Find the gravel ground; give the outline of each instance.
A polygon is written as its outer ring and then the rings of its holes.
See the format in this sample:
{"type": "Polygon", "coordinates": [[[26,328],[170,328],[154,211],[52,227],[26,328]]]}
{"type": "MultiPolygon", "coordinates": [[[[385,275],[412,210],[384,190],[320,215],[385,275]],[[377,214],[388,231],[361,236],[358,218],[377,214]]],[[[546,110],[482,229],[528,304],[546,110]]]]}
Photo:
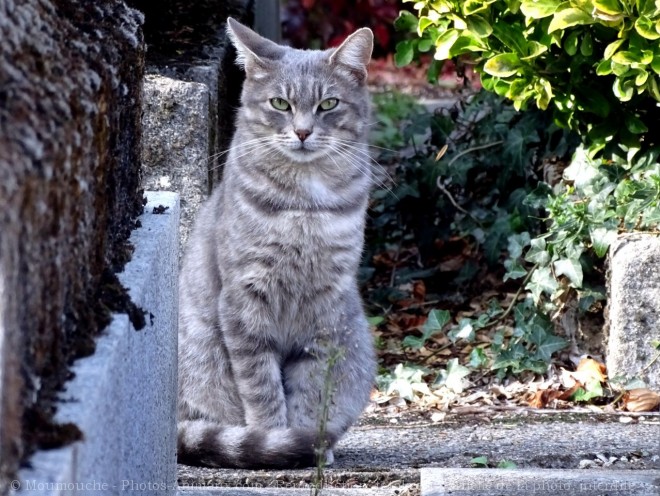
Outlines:
{"type": "MultiPolygon", "coordinates": [[[[624,469],[637,470],[660,469],[660,414],[633,417],[575,414],[531,414],[525,415],[497,414],[489,416],[462,415],[437,423],[421,421],[417,418],[397,419],[398,425],[374,425],[374,419],[367,417],[341,440],[335,450],[335,464],[325,471],[325,484],[334,487],[390,488],[387,493],[412,496],[418,493],[419,467],[443,467],[447,468],[470,467],[472,458],[484,455],[493,466],[505,460],[514,462],[519,468],[589,469],[593,470],[624,469]]],[[[313,479],[313,469],[272,471],[256,470],[212,469],[179,465],[179,484],[212,487],[309,487],[313,479]]]]}

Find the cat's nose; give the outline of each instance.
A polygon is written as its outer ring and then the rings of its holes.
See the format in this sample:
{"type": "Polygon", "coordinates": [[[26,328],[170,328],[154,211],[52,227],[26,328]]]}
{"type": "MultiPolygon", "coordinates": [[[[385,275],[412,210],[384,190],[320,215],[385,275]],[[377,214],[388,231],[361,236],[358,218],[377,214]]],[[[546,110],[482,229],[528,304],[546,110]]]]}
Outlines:
{"type": "Polygon", "coordinates": [[[293,131],[295,132],[295,133],[299,138],[302,143],[303,142],[312,134],[312,130],[310,129],[297,129],[293,131]]]}

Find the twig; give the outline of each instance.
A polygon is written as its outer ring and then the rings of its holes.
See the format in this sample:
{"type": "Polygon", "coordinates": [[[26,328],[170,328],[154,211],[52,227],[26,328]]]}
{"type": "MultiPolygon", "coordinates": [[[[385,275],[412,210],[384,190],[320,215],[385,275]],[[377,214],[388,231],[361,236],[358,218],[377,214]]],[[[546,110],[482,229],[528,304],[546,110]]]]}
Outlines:
{"type": "Polygon", "coordinates": [[[443,351],[451,347],[454,343],[450,342],[433,351],[433,352],[422,359],[422,363],[425,363],[432,358],[436,356],[443,351]]]}
{"type": "Polygon", "coordinates": [[[504,141],[502,140],[493,142],[482,145],[475,146],[462,151],[453,157],[448,164],[448,167],[451,167],[456,160],[461,157],[471,152],[489,148],[495,146],[502,144],[504,141]]]}
{"type": "Polygon", "coordinates": [[[441,183],[441,177],[438,177],[436,183],[437,187],[446,195],[454,207],[458,210],[471,218],[481,226],[481,222],[469,212],[457,203],[451,194],[441,183]]]}
{"type": "Polygon", "coordinates": [[[397,248],[395,253],[395,257],[393,260],[393,264],[390,278],[389,287],[394,287],[397,266],[401,248],[400,244],[397,244],[397,248]]]}
{"type": "Polygon", "coordinates": [[[538,268],[539,264],[537,262],[530,270],[522,282],[513,298],[511,302],[503,314],[496,319],[484,325],[481,329],[485,329],[490,327],[502,321],[510,314],[518,299],[518,298],[531,278],[532,275],[537,268],[538,268]]]}
{"type": "Polygon", "coordinates": [[[430,305],[434,305],[438,303],[442,300],[430,300],[432,301],[427,301],[423,302],[413,303],[404,307],[399,308],[398,311],[402,311],[409,310],[409,309],[422,307],[430,305]]]}
{"type": "Polygon", "coordinates": [[[644,374],[660,357],[660,350],[651,361],[645,366],[641,369],[639,374],[640,376],[644,374]]]}

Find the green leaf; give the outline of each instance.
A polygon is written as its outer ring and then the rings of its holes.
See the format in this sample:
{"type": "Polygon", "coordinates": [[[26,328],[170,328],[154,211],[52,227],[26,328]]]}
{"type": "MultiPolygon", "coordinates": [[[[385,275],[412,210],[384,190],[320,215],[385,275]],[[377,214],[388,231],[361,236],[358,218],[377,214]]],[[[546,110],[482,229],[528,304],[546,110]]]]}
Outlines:
{"type": "Polygon", "coordinates": [[[399,15],[394,22],[394,26],[397,31],[412,32],[416,32],[418,25],[418,20],[416,16],[410,12],[404,10],[400,11],[399,15]]]}
{"type": "Polygon", "coordinates": [[[434,335],[442,331],[443,327],[451,320],[451,315],[449,311],[445,310],[432,310],[429,314],[427,319],[421,330],[422,330],[422,337],[412,336],[406,336],[402,342],[403,346],[415,349],[419,349],[434,335]]]}
{"type": "Polygon", "coordinates": [[[433,385],[436,386],[444,386],[457,393],[462,392],[465,386],[464,378],[468,376],[471,372],[471,370],[464,366],[458,363],[458,358],[453,358],[448,361],[446,370],[441,370],[433,385]]]}
{"type": "Polygon", "coordinates": [[[548,28],[548,33],[551,33],[555,31],[578,25],[585,25],[593,23],[593,18],[587,13],[577,8],[570,7],[565,9],[555,12],[548,28]]]}
{"type": "Polygon", "coordinates": [[[635,88],[634,81],[630,80],[625,81],[620,77],[615,80],[613,87],[613,91],[615,95],[619,99],[624,102],[631,100],[634,94],[635,88]]]}
{"type": "Polygon", "coordinates": [[[578,50],[578,41],[579,31],[572,31],[566,38],[564,41],[563,47],[567,54],[571,56],[575,55],[578,50]]]}
{"type": "Polygon", "coordinates": [[[460,35],[460,31],[454,29],[450,29],[441,34],[436,41],[436,50],[434,58],[438,60],[445,60],[451,58],[450,51],[452,47],[460,35]]]}
{"type": "Polygon", "coordinates": [[[475,329],[473,325],[473,320],[465,318],[460,321],[458,327],[450,331],[449,335],[450,339],[454,342],[459,340],[463,340],[467,342],[471,342],[474,341],[475,335],[475,329]]]}
{"type": "Polygon", "coordinates": [[[510,235],[508,239],[508,249],[509,255],[512,259],[516,259],[522,256],[523,249],[530,245],[531,240],[528,232],[522,232],[524,233],[510,235]]]}
{"type": "Polygon", "coordinates": [[[419,42],[417,46],[418,51],[424,53],[428,52],[434,45],[433,40],[432,40],[428,38],[424,38],[419,40],[419,42]]]}
{"type": "Polygon", "coordinates": [[[601,258],[606,255],[610,245],[616,240],[617,234],[617,229],[610,229],[603,227],[599,227],[597,228],[592,228],[590,235],[592,246],[597,256],[601,258]]]}
{"type": "Polygon", "coordinates": [[[487,364],[488,360],[487,356],[482,348],[476,347],[478,348],[473,348],[469,356],[469,366],[475,369],[483,367],[487,364]]]}
{"type": "Polygon", "coordinates": [[[585,402],[595,398],[604,396],[604,392],[601,384],[598,379],[594,379],[585,385],[585,389],[579,387],[571,397],[573,401],[581,402],[585,402]]]}
{"type": "Polygon", "coordinates": [[[539,56],[546,52],[549,48],[547,46],[538,42],[532,40],[528,42],[527,49],[527,55],[521,58],[521,60],[530,60],[539,56]]]}
{"type": "Polygon", "coordinates": [[[480,38],[484,38],[492,35],[493,29],[488,21],[482,17],[477,15],[469,16],[466,20],[467,28],[474,34],[480,38]]]}
{"type": "Polygon", "coordinates": [[[611,43],[605,48],[604,53],[604,57],[606,60],[611,58],[616,52],[625,40],[626,39],[620,39],[611,43]]]}
{"type": "Polygon", "coordinates": [[[540,19],[554,14],[557,9],[562,2],[561,0],[523,0],[520,9],[526,17],[534,19],[540,19]]]}
{"type": "Polygon", "coordinates": [[[384,317],[380,316],[375,316],[367,318],[368,322],[371,326],[375,327],[379,325],[385,321],[384,317]]]}
{"type": "Polygon", "coordinates": [[[548,264],[550,260],[550,254],[546,250],[546,243],[544,239],[541,238],[531,239],[530,248],[525,256],[525,260],[538,265],[543,266],[548,264]]]}
{"type": "Polygon", "coordinates": [[[521,55],[525,55],[526,53],[528,42],[523,33],[524,26],[518,24],[514,24],[500,20],[493,25],[493,35],[505,45],[510,50],[516,52],[521,55]]]}
{"type": "Polygon", "coordinates": [[[640,118],[632,114],[626,114],[625,119],[625,123],[626,127],[631,133],[636,134],[642,134],[648,132],[648,128],[640,118]]]}
{"type": "Polygon", "coordinates": [[[495,56],[487,61],[484,66],[484,71],[489,74],[498,77],[508,77],[516,74],[521,66],[520,58],[515,53],[504,53],[495,56]]]}
{"type": "Polygon", "coordinates": [[[486,456],[481,456],[473,458],[469,462],[474,465],[479,465],[485,467],[489,466],[488,465],[488,460],[486,456]]]}
{"type": "Polygon", "coordinates": [[[399,42],[396,46],[396,52],[394,57],[395,63],[397,67],[401,67],[409,64],[412,62],[414,53],[413,45],[411,40],[406,40],[399,42]]]}
{"type": "Polygon", "coordinates": [[[425,323],[422,328],[422,330],[425,334],[431,332],[439,331],[447,324],[451,321],[451,315],[449,311],[445,310],[439,310],[435,309],[430,311],[427,319],[425,323]]]}
{"type": "Polygon", "coordinates": [[[615,15],[623,13],[622,8],[618,0],[593,0],[593,6],[602,12],[611,15],[615,15]]]}
{"type": "Polygon", "coordinates": [[[596,69],[596,71],[597,75],[602,76],[612,74],[611,61],[607,59],[603,59],[598,65],[596,69]]]}
{"type": "Polygon", "coordinates": [[[591,35],[587,33],[582,40],[581,44],[580,45],[580,53],[586,57],[590,57],[592,55],[593,51],[593,43],[591,35]]]}
{"type": "Polygon", "coordinates": [[[583,281],[583,274],[582,267],[578,260],[563,258],[565,259],[560,259],[554,262],[555,273],[558,275],[565,275],[570,281],[572,286],[576,288],[581,288],[583,281]]]}
{"type": "Polygon", "coordinates": [[[541,77],[535,84],[536,96],[535,100],[537,105],[539,109],[544,110],[548,107],[553,95],[552,88],[549,81],[541,77]]]}
{"type": "Polygon", "coordinates": [[[652,21],[646,17],[639,17],[635,22],[635,29],[639,35],[646,39],[652,40],[656,40],[660,38],[660,33],[656,29],[656,23],[652,21]]]}
{"type": "Polygon", "coordinates": [[[530,290],[536,302],[540,301],[542,294],[546,294],[552,296],[558,288],[558,284],[553,275],[549,267],[538,267],[532,275],[526,287],[530,290]]]}
{"type": "Polygon", "coordinates": [[[570,344],[567,340],[561,337],[557,336],[553,334],[548,334],[546,337],[537,348],[537,356],[547,363],[549,363],[552,355],[557,351],[565,348],[570,344]]]}
{"type": "Polygon", "coordinates": [[[488,4],[493,2],[486,2],[478,0],[467,0],[462,3],[462,12],[465,16],[469,16],[476,13],[488,9],[488,4]]]}
{"type": "Polygon", "coordinates": [[[507,270],[503,278],[504,283],[505,282],[510,279],[514,279],[513,280],[522,278],[527,275],[528,271],[517,261],[507,260],[504,263],[504,265],[507,270]]]}
{"type": "Polygon", "coordinates": [[[655,73],[660,75],[660,55],[655,55],[653,60],[650,64],[652,69],[655,73]]]}
{"type": "Polygon", "coordinates": [[[642,63],[642,54],[630,51],[620,51],[612,56],[612,60],[617,63],[622,65],[626,65],[637,64],[642,63]]]}
{"type": "Polygon", "coordinates": [[[515,462],[507,460],[502,460],[497,464],[497,468],[500,469],[515,469],[517,468],[517,464],[515,462]]]}

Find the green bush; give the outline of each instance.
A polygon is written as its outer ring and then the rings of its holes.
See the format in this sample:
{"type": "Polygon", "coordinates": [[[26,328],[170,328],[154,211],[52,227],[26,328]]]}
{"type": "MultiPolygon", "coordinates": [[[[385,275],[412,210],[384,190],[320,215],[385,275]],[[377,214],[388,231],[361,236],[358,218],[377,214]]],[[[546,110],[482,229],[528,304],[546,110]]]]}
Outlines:
{"type": "MultiPolygon", "coordinates": [[[[435,58],[429,69],[429,80],[436,79],[445,59],[458,59],[465,64],[474,64],[485,89],[511,100],[518,111],[533,106],[550,112],[556,125],[576,132],[582,142],[559,184],[551,186],[541,181],[521,188],[528,192],[519,204],[530,209],[538,209],[545,223],[542,234],[527,226],[517,226],[506,233],[498,246],[505,244],[504,280],[520,280],[530,299],[516,308],[516,332],[507,343],[496,330],[493,368],[502,371],[541,370],[550,357],[549,352],[561,344],[551,337],[551,321],[536,314],[539,309],[546,315],[559,315],[561,307],[576,299],[582,311],[600,307],[599,301],[604,299],[602,259],[619,232],[634,230],[658,231],[660,220],[660,143],[652,130],[660,120],[660,1],[646,0],[421,0],[413,3],[417,15],[403,11],[394,25],[408,37],[397,44],[396,63],[404,66],[428,52],[435,58]]],[[[453,177],[466,163],[465,156],[433,170],[441,177],[453,177]]],[[[500,317],[487,315],[478,325],[497,329],[500,317]]],[[[513,132],[500,138],[508,148],[521,137],[513,132]]],[[[487,237],[497,232],[496,223],[488,227],[487,237]]]]}
{"type": "MultiPolygon", "coordinates": [[[[589,147],[592,158],[606,147],[616,154],[620,143],[628,150],[646,149],[655,144],[654,137],[648,135],[649,126],[659,121],[660,83],[660,2],[652,0],[483,0],[423,0],[413,3],[418,16],[403,11],[395,23],[398,30],[414,33],[416,37],[399,42],[396,58],[398,65],[404,65],[425,52],[433,53],[437,62],[460,56],[469,58],[481,74],[483,87],[512,100],[516,109],[523,109],[532,101],[541,109],[552,108],[555,122],[578,132],[589,147]]],[[[430,71],[438,72],[438,64],[433,64],[430,71]]]]}

